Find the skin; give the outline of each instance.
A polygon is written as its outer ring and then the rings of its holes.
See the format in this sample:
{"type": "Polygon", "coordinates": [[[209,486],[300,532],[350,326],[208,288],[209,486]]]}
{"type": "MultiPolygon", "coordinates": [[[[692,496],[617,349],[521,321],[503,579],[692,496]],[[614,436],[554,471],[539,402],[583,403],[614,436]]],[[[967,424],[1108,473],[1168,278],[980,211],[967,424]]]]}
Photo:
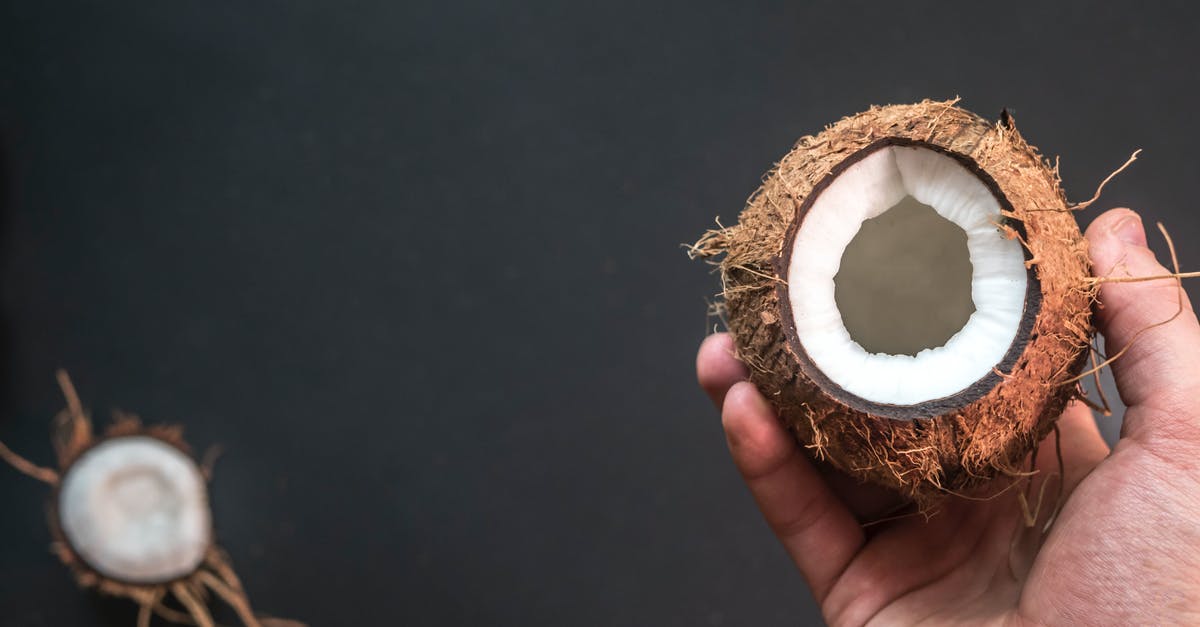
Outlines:
{"type": "MultiPolygon", "coordinates": [[[[1173,280],[1101,284],[1096,320],[1110,355],[1129,347],[1112,368],[1126,410],[1120,440],[1112,450],[1103,441],[1089,408],[1073,403],[1058,421],[1064,461],[1063,504],[1048,533],[1038,532],[1051,515],[1059,483],[1053,436],[1047,437],[1037,456],[1039,471],[1030,500],[1035,503],[1039,484],[1048,481],[1045,504],[1038,512],[1037,529],[1025,526],[1016,490],[984,502],[950,498],[935,517],[908,516],[865,527],[861,522],[879,519],[896,505],[893,497],[812,461],[780,425],[772,408],[749,381],[745,367],[735,359],[729,334],[716,334],[703,341],[697,360],[698,381],[719,409],[732,457],[768,524],[796,564],[830,625],[986,624],[1037,625],[1200,624],[1200,412],[1200,326],[1189,302],[1173,280]],[[1172,322],[1149,328],[1177,314],[1182,296],[1184,309],[1172,322]]],[[[1127,209],[1114,209],[1098,217],[1086,231],[1095,276],[1149,276],[1169,273],[1149,250],[1140,216],[1127,209]]]]}

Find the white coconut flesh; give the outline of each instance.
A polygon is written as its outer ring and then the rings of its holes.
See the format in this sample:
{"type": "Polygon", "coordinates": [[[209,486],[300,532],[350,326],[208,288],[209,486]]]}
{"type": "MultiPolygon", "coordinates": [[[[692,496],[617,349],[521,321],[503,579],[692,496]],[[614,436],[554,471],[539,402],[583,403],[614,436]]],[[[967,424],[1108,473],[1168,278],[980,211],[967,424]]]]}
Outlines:
{"type": "Polygon", "coordinates": [[[108,577],[131,583],[157,583],[179,578],[194,572],[204,558],[211,541],[211,522],[204,477],[196,463],[177,448],[149,436],[128,436],[109,439],[88,450],[71,465],[62,481],[58,499],[58,516],[63,534],[73,550],[91,567],[108,577]]]}
{"type": "Polygon", "coordinates": [[[812,202],[795,235],[786,282],[797,338],[811,361],[829,381],[861,399],[880,404],[913,405],[953,396],[990,374],[1004,358],[1019,332],[1025,306],[1027,275],[1021,243],[1000,232],[1000,203],[984,182],[953,157],[922,147],[884,146],[839,173],[812,202]]]}

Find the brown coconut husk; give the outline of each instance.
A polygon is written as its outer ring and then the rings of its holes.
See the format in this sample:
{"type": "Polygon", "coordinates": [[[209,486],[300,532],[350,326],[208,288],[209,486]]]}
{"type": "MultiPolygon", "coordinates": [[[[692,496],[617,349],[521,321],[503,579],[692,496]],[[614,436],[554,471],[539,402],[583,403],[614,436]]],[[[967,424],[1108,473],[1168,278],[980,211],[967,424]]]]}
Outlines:
{"type": "Polygon", "coordinates": [[[750,367],[751,379],[776,408],[785,424],[814,456],[859,479],[895,489],[927,508],[945,494],[960,494],[1000,476],[1024,477],[1023,461],[1050,430],[1077,388],[1077,375],[1088,355],[1093,331],[1090,315],[1098,286],[1090,281],[1087,246],[1060,186],[1059,173],[1020,135],[1010,115],[993,124],[956,106],[958,100],[878,107],[835,123],[816,136],[803,137],[766,177],[743,211],[737,225],[708,231],[689,251],[695,257],[720,259],[723,307],[740,359],[750,367]],[[792,329],[786,273],[792,238],[813,198],[847,165],[884,144],[919,145],[952,156],[975,173],[1001,201],[1004,232],[1025,246],[1029,279],[1025,322],[1007,356],[990,375],[948,401],[917,406],[891,406],[853,401],[828,381],[807,358],[792,329]]]}
{"type": "MultiPolygon", "coordinates": [[[[90,449],[110,439],[133,436],[152,437],[173,447],[191,458],[191,449],[184,439],[182,428],[175,425],[144,425],[136,415],[115,410],[112,422],[101,437],[95,437],[89,415],[84,409],[67,374],[59,370],[57,377],[68,406],[54,417],[52,439],[57,459],[57,470],[38,466],[15,453],[0,442],[0,458],[21,472],[50,485],[53,490],[48,509],[48,522],[53,539],[52,550],[69,569],[80,586],[110,596],[125,598],[139,604],[138,627],[149,627],[153,614],[175,623],[212,627],[216,625],[207,606],[209,596],[214,594],[229,605],[246,627],[305,627],[300,622],[256,615],[225,551],[215,544],[209,546],[201,563],[193,573],[173,580],[149,583],[123,581],[101,573],[80,556],[64,534],[57,512],[58,494],[62,479],[74,462],[90,449]],[[174,610],[165,603],[172,597],[185,611],[174,610]]],[[[207,454],[200,467],[205,479],[211,479],[213,456],[207,454]]]]}

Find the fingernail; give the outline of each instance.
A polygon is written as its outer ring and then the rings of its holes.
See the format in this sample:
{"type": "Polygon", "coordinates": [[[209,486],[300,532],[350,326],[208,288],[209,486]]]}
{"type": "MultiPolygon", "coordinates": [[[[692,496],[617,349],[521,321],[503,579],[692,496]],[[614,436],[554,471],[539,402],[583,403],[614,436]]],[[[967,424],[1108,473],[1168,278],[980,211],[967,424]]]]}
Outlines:
{"type": "Polygon", "coordinates": [[[1121,241],[1129,245],[1142,246],[1146,246],[1146,237],[1140,216],[1131,213],[1122,218],[1111,227],[1111,232],[1121,241]]]}

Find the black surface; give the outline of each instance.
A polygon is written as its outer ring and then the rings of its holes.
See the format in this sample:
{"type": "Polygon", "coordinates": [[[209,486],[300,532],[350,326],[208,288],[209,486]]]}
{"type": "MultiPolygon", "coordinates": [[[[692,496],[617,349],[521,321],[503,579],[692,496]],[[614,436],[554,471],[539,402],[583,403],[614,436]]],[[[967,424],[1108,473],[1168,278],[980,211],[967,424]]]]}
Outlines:
{"type": "MultiPolygon", "coordinates": [[[[1117,9],[1086,3],[639,3],[271,3],[8,3],[0,9],[0,128],[4,157],[1,440],[38,460],[49,461],[48,421],[60,405],[52,369],[67,366],[90,406],[124,408],[185,424],[193,444],[225,443],[212,494],[218,531],[260,609],[325,625],[785,625],[816,621],[810,596],[763,524],[727,458],[716,415],[694,386],[692,362],[716,279],[679,249],[720,217],[729,224],[765,169],[800,136],[871,104],[963,95],[965,106],[993,118],[1008,106],[1026,135],[1049,155],[1060,154],[1068,194],[1081,200],[1137,146],[1144,158],[1109,187],[1101,205],[1129,204],[1172,227],[1186,267],[1200,268],[1200,219],[1194,209],[1200,44],[1192,15],[1154,5],[1117,9]]],[[[130,605],[81,593],[47,551],[42,485],[0,468],[0,624],[8,625],[133,625],[130,605]]]]}

